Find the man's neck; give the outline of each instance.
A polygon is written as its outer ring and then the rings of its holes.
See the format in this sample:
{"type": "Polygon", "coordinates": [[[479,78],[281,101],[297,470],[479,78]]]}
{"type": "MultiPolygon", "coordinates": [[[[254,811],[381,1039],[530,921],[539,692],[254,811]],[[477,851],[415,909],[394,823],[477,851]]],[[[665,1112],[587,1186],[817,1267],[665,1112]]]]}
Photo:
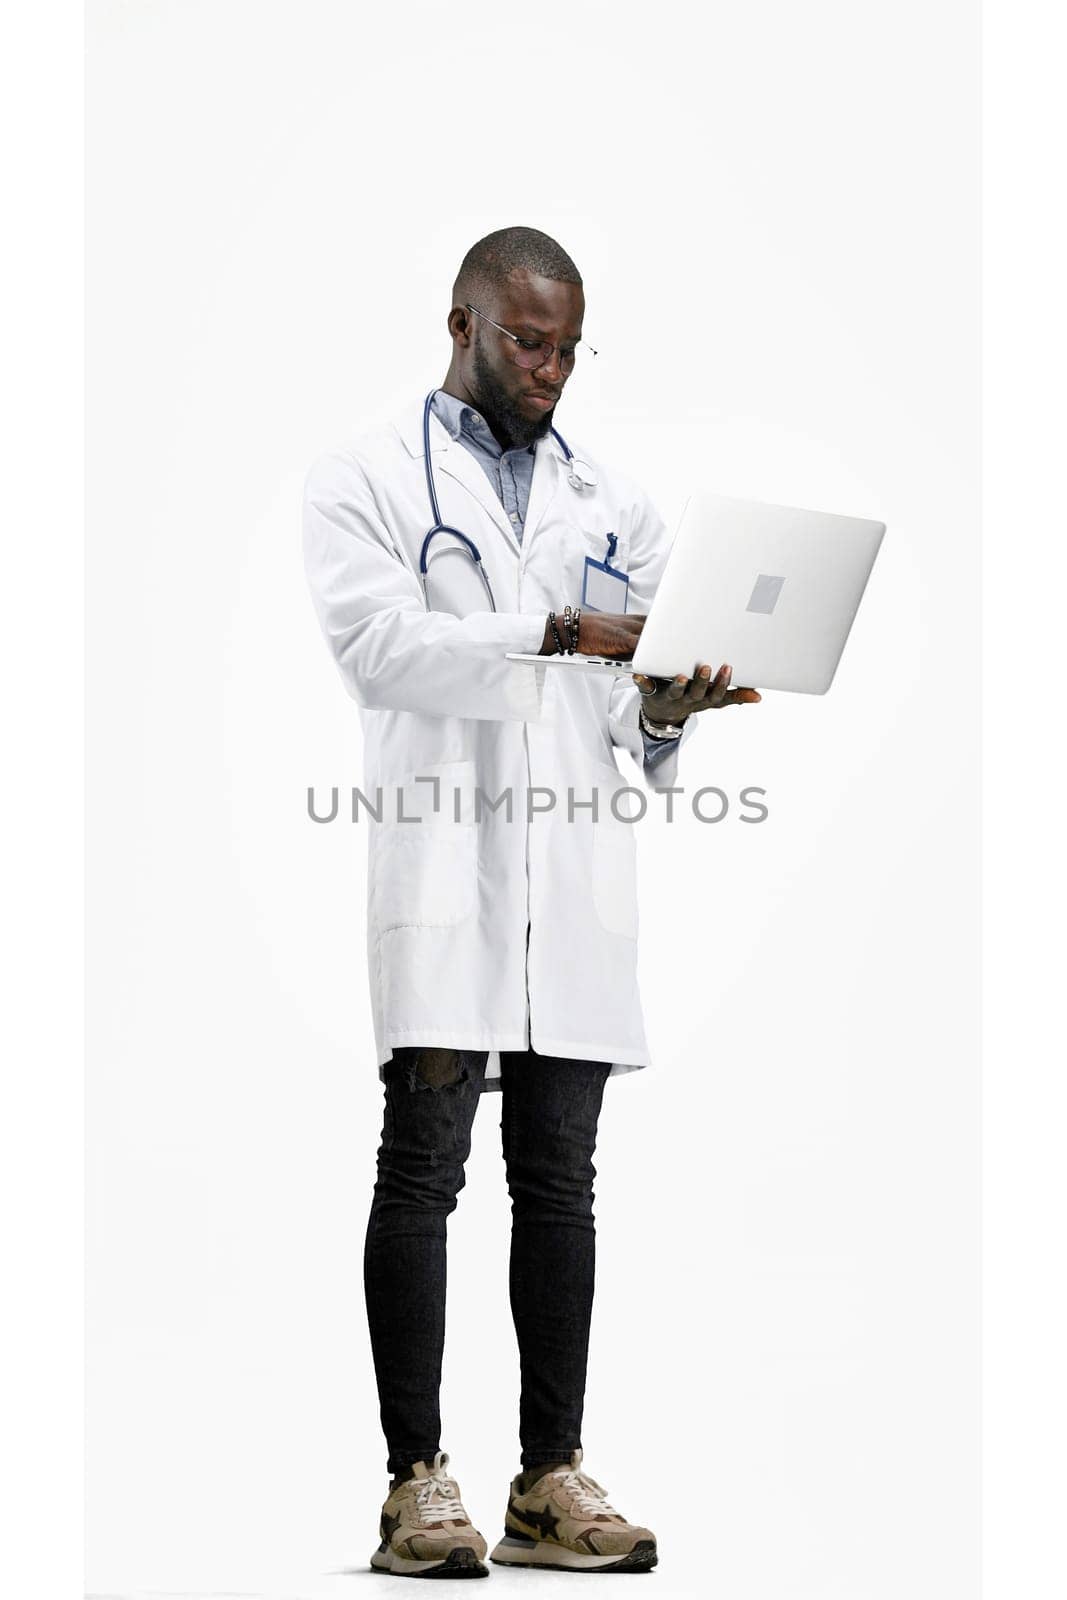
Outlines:
{"type": "Polygon", "coordinates": [[[497,442],[504,451],[514,448],[514,442],[501,425],[458,378],[450,372],[440,387],[442,391],[470,406],[482,416],[497,442]]]}

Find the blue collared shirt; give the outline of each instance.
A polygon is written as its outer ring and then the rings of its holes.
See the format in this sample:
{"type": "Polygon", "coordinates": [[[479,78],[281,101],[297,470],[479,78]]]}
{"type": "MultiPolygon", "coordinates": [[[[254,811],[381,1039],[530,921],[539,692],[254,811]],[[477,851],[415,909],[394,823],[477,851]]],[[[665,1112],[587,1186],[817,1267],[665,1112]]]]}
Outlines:
{"type": "MultiPolygon", "coordinates": [[[[535,446],[502,449],[482,415],[466,402],[438,388],[430,406],[454,441],[464,446],[484,470],[507,516],[517,542],[521,545],[535,462],[535,446]]],[[[646,764],[656,764],[678,743],[676,739],[652,739],[641,730],[646,764]]]]}
{"type": "Polygon", "coordinates": [[[517,541],[521,543],[535,463],[535,450],[533,446],[503,450],[482,415],[467,403],[439,389],[433,399],[432,408],[453,439],[464,446],[484,470],[507,516],[517,541]]]}

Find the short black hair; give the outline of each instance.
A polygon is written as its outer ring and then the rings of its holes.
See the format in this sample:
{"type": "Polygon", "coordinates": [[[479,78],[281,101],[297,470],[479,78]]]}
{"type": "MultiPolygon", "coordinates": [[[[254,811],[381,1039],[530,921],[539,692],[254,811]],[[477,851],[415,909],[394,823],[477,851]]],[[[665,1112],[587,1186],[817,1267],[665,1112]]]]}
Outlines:
{"type": "Polygon", "coordinates": [[[511,272],[519,268],[544,278],[581,285],[582,278],[573,260],[557,241],[539,230],[522,226],[514,226],[494,231],[476,242],[467,252],[460,267],[453,291],[453,304],[475,303],[479,297],[505,283],[511,272]]]}

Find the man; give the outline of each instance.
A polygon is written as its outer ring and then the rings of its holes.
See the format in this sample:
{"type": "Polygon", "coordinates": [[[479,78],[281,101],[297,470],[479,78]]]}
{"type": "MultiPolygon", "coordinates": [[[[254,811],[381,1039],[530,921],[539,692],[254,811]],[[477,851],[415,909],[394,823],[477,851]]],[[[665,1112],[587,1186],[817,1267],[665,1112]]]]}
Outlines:
{"type": "Polygon", "coordinates": [[[581,1431],[594,1277],[593,1152],[605,1079],[649,1062],[636,983],[634,836],[615,803],[621,783],[613,748],[627,749],[651,790],[670,787],[697,712],[760,699],[755,690],[731,688],[729,666],[664,681],[508,662],[507,653],[631,656],[666,559],[665,527],[640,488],[563,440],[553,427],[557,403],[580,357],[585,295],[575,263],[552,238],[520,226],[489,234],[466,253],[447,316],[453,356],[443,383],[424,404],[315,463],[306,482],[305,561],[318,616],[347,688],[360,706],[370,818],[367,924],[370,983],[385,1114],[365,1250],[365,1290],[390,1481],[372,1566],[400,1576],[485,1576],[486,1542],[471,1524],[440,1446],[439,1394],[444,1337],[446,1221],[462,1187],[474,1113],[484,1090],[501,1090],[503,1149],[512,1207],[510,1296],[520,1355],[520,1472],[512,1482],[497,1563],[599,1571],[649,1569],[657,1560],[653,1533],[623,1519],[582,1466],[581,1431]],[[590,579],[619,600],[616,610],[579,605],[590,579]]]}

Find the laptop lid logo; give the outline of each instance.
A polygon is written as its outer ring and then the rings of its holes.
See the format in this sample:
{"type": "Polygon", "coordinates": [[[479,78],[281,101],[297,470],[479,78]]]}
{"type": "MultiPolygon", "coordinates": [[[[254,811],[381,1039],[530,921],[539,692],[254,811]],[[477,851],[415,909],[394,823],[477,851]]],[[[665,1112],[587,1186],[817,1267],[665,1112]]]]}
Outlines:
{"type": "Polygon", "coordinates": [[[785,581],[784,577],[760,574],[757,579],[747,606],[746,611],[769,615],[773,613],[783,585],[785,581]]]}

